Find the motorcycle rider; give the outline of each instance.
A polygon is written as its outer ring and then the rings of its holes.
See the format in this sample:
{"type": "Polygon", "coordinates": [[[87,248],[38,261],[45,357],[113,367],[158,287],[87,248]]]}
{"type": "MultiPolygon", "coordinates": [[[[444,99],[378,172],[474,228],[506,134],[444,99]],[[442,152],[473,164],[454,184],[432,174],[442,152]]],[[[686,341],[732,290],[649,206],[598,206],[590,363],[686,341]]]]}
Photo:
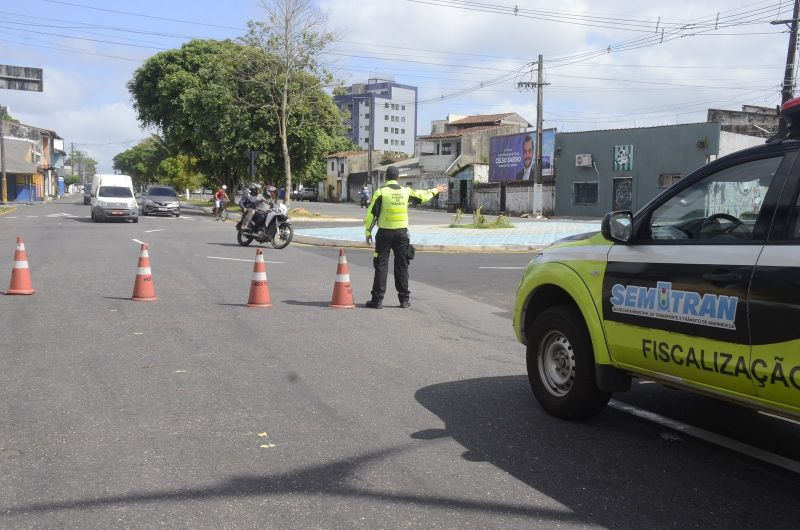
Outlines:
{"type": "Polygon", "coordinates": [[[365,185],[362,189],[360,193],[361,201],[361,206],[367,206],[369,203],[371,198],[368,189],[369,188],[365,185]]]}
{"type": "Polygon", "coordinates": [[[239,204],[245,213],[242,219],[241,225],[242,231],[250,231],[249,226],[250,222],[254,216],[256,207],[263,199],[258,185],[253,185],[247,190],[245,192],[239,204]]]}
{"type": "MultiPolygon", "coordinates": [[[[254,208],[253,225],[251,231],[256,231],[263,226],[266,220],[267,214],[276,204],[275,195],[277,188],[269,184],[265,189],[263,195],[254,208]]],[[[243,228],[247,226],[243,224],[243,228]]]]}

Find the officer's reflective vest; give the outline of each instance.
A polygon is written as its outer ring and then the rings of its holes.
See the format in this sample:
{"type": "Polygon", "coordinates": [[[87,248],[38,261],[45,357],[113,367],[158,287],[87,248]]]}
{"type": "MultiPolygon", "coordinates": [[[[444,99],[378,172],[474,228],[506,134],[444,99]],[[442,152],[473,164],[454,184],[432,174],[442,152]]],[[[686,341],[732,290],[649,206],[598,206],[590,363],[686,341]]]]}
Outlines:
{"type": "Polygon", "coordinates": [[[394,180],[388,180],[384,186],[376,190],[372,198],[365,221],[365,232],[370,234],[377,218],[378,229],[399,229],[408,227],[408,205],[409,197],[415,197],[425,202],[439,193],[436,189],[418,190],[408,187],[402,187],[394,180]]]}

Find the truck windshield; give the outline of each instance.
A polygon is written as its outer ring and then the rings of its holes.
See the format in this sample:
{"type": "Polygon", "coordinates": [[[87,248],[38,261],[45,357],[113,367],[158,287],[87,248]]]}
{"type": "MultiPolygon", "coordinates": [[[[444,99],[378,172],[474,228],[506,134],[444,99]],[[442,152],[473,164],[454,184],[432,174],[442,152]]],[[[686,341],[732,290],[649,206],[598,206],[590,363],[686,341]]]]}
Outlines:
{"type": "Polygon", "coordinates": [[[98,193],[98,196],[106,197],[123,198],[132,198],[133,196],[131,191],[129,188],[120,186],[101,186],[98,193]]]}

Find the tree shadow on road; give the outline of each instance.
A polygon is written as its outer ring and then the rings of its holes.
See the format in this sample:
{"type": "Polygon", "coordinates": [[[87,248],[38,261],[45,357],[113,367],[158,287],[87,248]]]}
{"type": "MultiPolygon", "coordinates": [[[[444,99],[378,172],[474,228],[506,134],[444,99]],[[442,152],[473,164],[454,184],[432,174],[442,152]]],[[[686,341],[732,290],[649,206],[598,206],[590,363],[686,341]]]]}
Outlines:
{"type": "Polygon", "coordinates": [[[383,504],[392,503],[422,508],[426,507],[504,515],[515,515],[534,519],[576,523],[581,521],[559,509],[525,506],[495,501],[475,501],[445,496],[419,495],[413,492],[377,491],[357,487],[352,483],[360,468],[376,464],[381,460],[402,452],[418,450],[418,444],[412,443],[404,446],[372,451],[354,457],[323,464],[301,468],[283,474],[239,476],[202,487],[177,490],[157,490],[90,498],[36,503],[0,508],[0,515],[15,516],[70,510],[94,511],[107,507],[143,504],[183,503],[211,499],[281,496],[292,494],[370,500],[383,504]]]}

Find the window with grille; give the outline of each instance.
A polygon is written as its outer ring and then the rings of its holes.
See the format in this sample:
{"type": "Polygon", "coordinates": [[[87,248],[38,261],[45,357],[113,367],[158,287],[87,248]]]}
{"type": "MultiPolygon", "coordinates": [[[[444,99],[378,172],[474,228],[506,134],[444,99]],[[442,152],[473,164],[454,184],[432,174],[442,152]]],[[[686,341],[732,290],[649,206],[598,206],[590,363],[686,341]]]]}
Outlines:
{"type": "Polygon", "coordinates": [[[583,182],[579,183],[573,183],[573,204],[598,204],[598,192],[599,186],[598,182],[583,182]]]}
{"type": "Polygon", "coordinates": [[[658,185],[660,189],[664,189],[668,188],[681,179],[682,175],[679,173],[671,173],[667,174],[660,174],[659,176],[658,185]]]}

